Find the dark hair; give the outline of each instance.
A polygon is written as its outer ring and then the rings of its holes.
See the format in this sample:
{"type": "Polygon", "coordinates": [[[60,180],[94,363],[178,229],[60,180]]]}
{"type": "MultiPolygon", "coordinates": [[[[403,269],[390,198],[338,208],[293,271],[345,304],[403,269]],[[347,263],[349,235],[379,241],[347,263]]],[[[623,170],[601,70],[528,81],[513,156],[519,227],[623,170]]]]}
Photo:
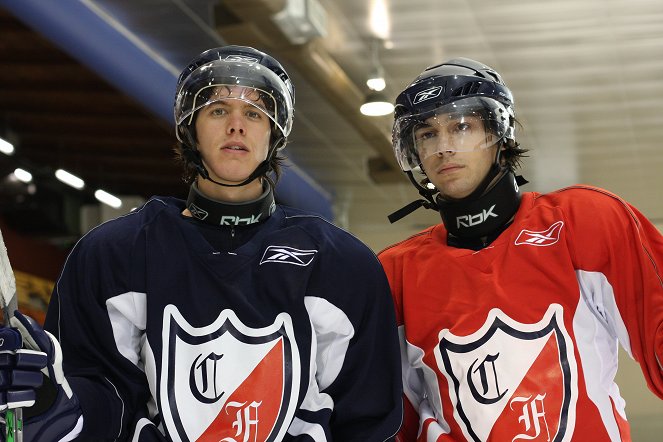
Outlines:
{"type": "MultiPolygon", "coordinates": [[[[525,155],[530,149],[522,148],[518,141],[511,140],[507,140],[503,145],[504,149],[501,154],[501,156],[506,164],[507,167],[512,171],[514,171],[521,166],[523,159],[529,155],[525,155]]],[[[522,124],[515,118],[514,124],[520,128],[522,128],[522,124]]]]}

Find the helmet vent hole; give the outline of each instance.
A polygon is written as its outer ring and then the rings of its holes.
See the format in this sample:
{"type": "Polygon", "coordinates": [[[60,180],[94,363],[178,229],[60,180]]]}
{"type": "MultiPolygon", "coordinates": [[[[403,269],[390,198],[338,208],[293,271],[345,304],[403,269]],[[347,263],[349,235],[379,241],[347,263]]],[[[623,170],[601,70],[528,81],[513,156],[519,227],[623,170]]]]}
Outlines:
{"type": "Polygon", "coordinates": [[[469,82],[453,91],[452,96],[456,97],[463,96],[472,95],[477,93],[482,83],[483,82],[469,82]]]}
{"type": "Polygon", "coordinates": [[[487,71],[487,75],[488,73],[492,78],[493,76],[494,81],[500,84],[502,84],[503,83],[500,77],[496,73],[491,71],[487,71]]]}

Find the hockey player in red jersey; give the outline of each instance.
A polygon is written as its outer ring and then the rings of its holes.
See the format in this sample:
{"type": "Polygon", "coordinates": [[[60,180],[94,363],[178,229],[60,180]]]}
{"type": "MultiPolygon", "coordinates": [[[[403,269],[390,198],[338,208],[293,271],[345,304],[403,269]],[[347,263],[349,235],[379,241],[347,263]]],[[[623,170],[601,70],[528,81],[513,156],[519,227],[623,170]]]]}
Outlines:
{"type": "Polygon", "coordinates": [[[201,53],[184,69],[178,81],[174,113],[179,154],[191,189],[187,201],[169,197],[154,197],[137,210],[95,228],[75,245],[56,284],[44,327],[53,335],[18,313],[15,325],[34,353],[17,352],[15,329],[0,343],[1,407],[37,405],[24,409],[26,442],[82,441],[216,441],[382,442],[395,436],[402,420],[402,395],[398,340],[388,282],[374,253],[353,236],[316,215],[275,203],[274,190],[283,148],[292,128],[295,96],[292,82],[282,65],[266,53],[244,46],[226,46],[201,53]],[[43,366],[47,366],[46,390],[33,391],[43,366]]]}
{"type": "Polygon", "coordinates": [[[577,185],[546,194],[519,191],[525,181],[514,173],[525,152],[516,140],[513,96],[499,75],[488,65],[460,57],[426,69],[397,97],[393,130],[394,151],[399,164],[423,197],[390,217],[394,221],[420,206],[440,211],[442,222],[380,252],[379,257],[390,279],[401,340],[406,417],[397,441],[630,441],[623,400],[614,381],[619,344],[639,363],[650,390],[663,399],[663,236],[639,211],[617,196],[597,187],[577,185]]]}

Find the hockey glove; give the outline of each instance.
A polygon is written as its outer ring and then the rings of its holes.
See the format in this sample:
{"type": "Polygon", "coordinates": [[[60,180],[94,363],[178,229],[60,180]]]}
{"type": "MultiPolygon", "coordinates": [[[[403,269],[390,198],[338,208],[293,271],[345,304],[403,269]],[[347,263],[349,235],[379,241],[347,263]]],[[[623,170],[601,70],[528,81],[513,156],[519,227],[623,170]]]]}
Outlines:
{"type": "Polygon", "coordinates": [[[47,357],[44,352],[22,349],[22,336],[16,328],[2,327],[0,331],[0,411],[4,411],[8,408],[29,407],[35,404],[35,389],[42,384],[42,376],[40,372],[47,364],[47,357]]]}
{"type": "MultiPolygon", "coordinates": [[[[6,405],[10,407],[35,405],[24,410],[24,441],[43,442],[68,441],[76,437],[82,429],[83,419],[78,400],[66,380],[62,367],[62,353],[57,339],[43,329],[32,319],[16,311],[10,322],[15,329],[5,328],[1,330],[18,330],[20,337],[13,336],[12,346],[16,347],[16,341],[20,342],[21,336],[25,349],[15,350],[15,367],[6,377],[8,384],[6,405]],[[40,378],[38,383],[34,377],[35,372],[40,378]],[[35,384],[42,384],[39,389],[35,389],[35,384]],[[24,373],[30,373],[23,381],[24,373]]],[[[12,359],[10,350],[8,359],[12,359]]]]}

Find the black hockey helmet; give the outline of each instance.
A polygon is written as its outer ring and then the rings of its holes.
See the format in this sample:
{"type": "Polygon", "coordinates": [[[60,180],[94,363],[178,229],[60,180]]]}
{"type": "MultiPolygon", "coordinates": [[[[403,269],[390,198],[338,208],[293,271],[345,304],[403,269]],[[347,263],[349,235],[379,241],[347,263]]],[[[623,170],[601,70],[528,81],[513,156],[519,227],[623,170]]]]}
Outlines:
{"type": "Polygon", "coordinates": [[[295,95],[294,86],[282,65],[273,57],[263,52],[247,46],[230,45],[207,50],[196,57],[184,68],[178,79],[174,110],[177,138],[180,142],[178,151],[185,163],[185,180],[192,179],[189,170],[195,170],[197,174],[218,184],[229,187],[243,186],[271,171],[276,172],[277,179],[280,158],[275,153],[285,146],[293,124],[295,95]],[[238,184],[224,184],[211,179],[196,146],[195,119],[198,110],[215,102],[228,99],[237,99],[255,107],[266,115],[272,122],[270,145],[267,157],[246,180],[238,184]]]}
{"type": "MultiPolygon", "coordinates": [[[[485,148],[500,142],[515,145],[515,120],[512,94],[498,73],[490,67],[479,62],[466,58],[455,58],[426,69],[408,86],[400,93],[395,102],[394,121],[392,136],[394,151],[398,162],[404,172],[420,170],[421,162],[415,139],[415,131],[430,118],[439,115],[474,115],[483,120],[487,134],[492,134],[485,148]]],[[[464,150],[463,146],[456,148],[445,148],[453,151],[464,150]]]]}
{"type": "Polygon", "coordinates": [[[261,51],[245,46],[229,45],[207,50],[193,59],[181,73],[178,80],[174,111],[177,139],[188,147],[195,148],[195,134],[194,125],[196,111],[216,101],[229,98],[242,100],[258,108],[271,119],[273,130],[270,155],[277,149],[284,147],[292,126],[294,115],[294,103],[295,99],[294,86],[282,65],[273,57],[261,51]],[[245,91],[239,96],[235,97],[223,92],[223,86],[230,87],[243,86],[245,91]]]}

